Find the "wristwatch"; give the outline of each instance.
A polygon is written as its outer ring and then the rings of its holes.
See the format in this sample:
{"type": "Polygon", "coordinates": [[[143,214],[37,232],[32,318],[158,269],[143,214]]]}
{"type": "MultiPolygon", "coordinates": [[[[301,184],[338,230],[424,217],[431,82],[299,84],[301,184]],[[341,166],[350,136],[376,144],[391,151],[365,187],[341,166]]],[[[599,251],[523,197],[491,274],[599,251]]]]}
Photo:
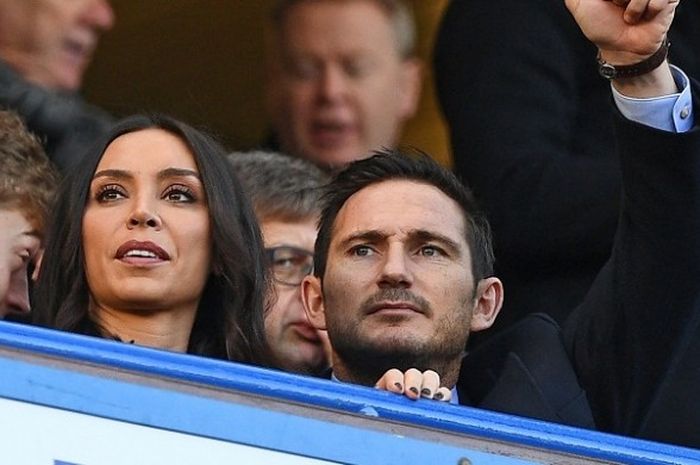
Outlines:
{"type": "Polygon", "coordinates": [[[600,50],[597,57],[598,64],[598,71],[601,76],[608,80],[612,80],[620,78],[628,78],[640,76],[650,72],[658,67],[663,63],[667,56],[670,45],[669,39],[665,36],[660,47],[655,53],[644,60],[638,63],[630,65],[615,65],[605,62],[601,57],[600,50]]]}

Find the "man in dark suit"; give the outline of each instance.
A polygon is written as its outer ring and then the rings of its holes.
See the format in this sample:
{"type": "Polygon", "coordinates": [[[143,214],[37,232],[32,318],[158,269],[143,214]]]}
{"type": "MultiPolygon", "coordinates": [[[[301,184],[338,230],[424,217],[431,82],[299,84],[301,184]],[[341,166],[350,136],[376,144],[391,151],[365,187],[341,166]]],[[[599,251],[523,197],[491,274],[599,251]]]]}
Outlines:
{"type": "Polygon", "coordinates": [[[693,123],[689,80],[665,61],[667,46],[665,37],[677,4],[672,0],[641,0],[610,2],[606,0],[571,0],[566,3],[585,34],[600,50],[600,72],[612,80],[617,108],[616,125],[625,194],[613,252],[582,305],[567,322],[562,334],[548,316],[532,316],[463,357],[462,350],[469,333],[490,328],[500,309],[503,297],[502,283],[494,275],[488,225],[467,192],[451,174],[424,157],[413,158],[391,152],[352,164],[331,183],[316,242],[314,275],[302,283],[305,308],[313,324],[328,331],[333,349],[333,376],[342,381],[381,387],[413,397],[456,397],[463,404],[608,431],[695,446],[700,446],[700,405],[695,394],[700,383],[698,326],[700,322],[700,197],[695,186],[700,183],[700,130],[693,123]],[[677,135],[664,125],[677,114],[689,131],[677,135]],[[669,108],[655,108],[651,116],[643,111],[660,102],[669,108]]]}
{"type": "MultiPolygon", "coordinates": [[[[561,0],[499,0],[495,1],[451,0],[441,25],[435,49],[436,89],[449,127],[455,172],[470,186],[487,213],[493,228],[496,270],[507,289],[507,298],[494,328],[469,342],[476,343],[495,330],[513,323],[529,312],[546,312],[562,325],[569,313],[582,302],[597,273],[610,255],[619,216],[622,180],[616,149],[609,84],[596,73],[596,47],[583,35],[561,0]]],[[[669,60],[690,75],[700,78],[700,1],[683,1],[677,8],[675,19],[669,31],[669,60]]]]}

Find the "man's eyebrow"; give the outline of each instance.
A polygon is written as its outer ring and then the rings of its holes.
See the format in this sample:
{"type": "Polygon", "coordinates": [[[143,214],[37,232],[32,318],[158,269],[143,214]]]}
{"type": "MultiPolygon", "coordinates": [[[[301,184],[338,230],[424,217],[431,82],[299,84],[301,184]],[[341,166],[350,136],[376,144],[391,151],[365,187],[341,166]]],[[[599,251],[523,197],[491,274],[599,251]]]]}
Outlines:
{"type": "Polygon", "coordinates": [[[345,238],[339,243],[339,247],[344,248],[350,244],[359,241],[363,242],[376,243],[386,239],[387,236],[388,235],[376,230],[367,230],[365,231],[359,231],[352,234],[345,238]]]}
{"type": "Polygon", "coordinates": [[[461,253],[460,245],[452,239],[440,233],[423,229],[409,231],[409,237],[413,240],[421,242],[437,242],[441,244],[452,252],[457,254],[461,253]]]}

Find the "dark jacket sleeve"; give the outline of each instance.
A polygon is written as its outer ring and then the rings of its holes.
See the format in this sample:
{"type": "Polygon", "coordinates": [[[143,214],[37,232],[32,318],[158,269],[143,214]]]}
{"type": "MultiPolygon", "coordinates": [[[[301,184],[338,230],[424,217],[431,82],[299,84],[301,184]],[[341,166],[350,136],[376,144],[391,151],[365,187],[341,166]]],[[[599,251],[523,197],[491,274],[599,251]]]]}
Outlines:
{"type": "Polygon", "coordinates": [[[576,267],[578,261],[598,260],[595,271],[609,255],[618,215],[620,176],[614,149],[611,114],[608,103],[609,85],[596,74],[595,48],[583,37],[561,0],[506,0],[487,2],[454,0],[445,14],[435,51],[436,77],[439,99],[449,125],[456,172],[471,186],[487,211],[493,227],[498,260],[533,271],[533,265],[543,268],[564,261],[567,267],[576,267]]]}
{"type": "Polygon", "coordinates": [[[79,162],[84,153],[100,136],[106,132],[113,121],[112,117],[100,109],[85,103],[77,94],[65,94],[53,92],[28,82],[0,61],[0,107],[12,110],[20,115],[29,129],[41,139],[48,156],[64,174],[75,164],[79,162]]]}
{"type": "MultiPolygon", "coordinates": [[[[700,129],[697,125],[688,133],[677,134],[660,131],[630,122],[617,113],[616,124],[623,178],[623,204],[612,256],[599,275],[581,307],[574,312],[565,327],[565,335],[579,379],[586,390],[598,428],[619,433],[700,446],[700,402],[697,395],[700,384],[700,361],[686,357],[690,353],[699,351],[700,335],[700,129]],[[665,420],[674,428],[660,431],[649,422],[665,420]]],[[[700,87],[694,82],[693,87],[696,118],[700,103],[700,87]]]]}

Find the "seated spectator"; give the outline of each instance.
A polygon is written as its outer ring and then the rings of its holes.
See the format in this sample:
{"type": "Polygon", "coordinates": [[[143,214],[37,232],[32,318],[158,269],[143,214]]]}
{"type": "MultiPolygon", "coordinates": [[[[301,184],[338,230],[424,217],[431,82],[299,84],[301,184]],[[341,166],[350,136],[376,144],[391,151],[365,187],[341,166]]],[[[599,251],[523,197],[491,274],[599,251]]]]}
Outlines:
{"type": "Polygon", "coordinates": [[[35,322],[48,327],[164,349],[244,362],[265,362],[267,353],[263,325],[263,304],[267,286],[261,237],[253,212],[220,146],[203,133],[165,116],[144,117],[134,116],[116,125],[68,176],[59,193],[47,235],[47,246],[36,291],[35,322]]]}
{"type": "Polygon", "coordinates": [[[331,182],[324,202],[314,254],[314,275],[305,277],[301,290],[309,320],[319,329],[327,329],[331,341],[333,374],[342,381],[380,387],[412,397],[455,397],[462,404],[694,447],[700,446],[700,403],[696,394],[700,385],[698,365],[700,318],[700,234],[700,129],[694,121],[700,87],[666,62],[666,33],[674,16],[677,0],[613,2],[602,0],[571,0],[566,3],[585,35],[600,49],[601,64],[611,79],[616,110],[615,122],[624,193],[619,224],[611,257],[598,275],[583,303],[568,319],[562,332],[550,317],[534,314],[465,355],[463,350],[470,333],[488,329],[497,317],[503,297],[503,285],[494,275],[488,223],[458,179],[426,156],[411,158],[393,152],[354,162],[331,182]],[[679,108],[688,108],[688,131],[661,130],[651,123],[661,116],[670,121],[679,108]]]}
{"type": "MultiPolygon", "coordinates": [[[[609,257],[619,216],[622,179],[616,151],[609,83],[598,74],[595,46],[586,40],[562,1],[507,0],[495,2],[452,0],[446,10],[435,47],[435,68],[438,93],[450,130],[456,173],[470,186],[488,214],[494,233],[497,272],[507,289],[504,308],[494,328],[504,328],[530,312],[546,312],[562,324],[570,312],[581,302],[601,267],[609,257]]],[[[700,76],[700,1],[681,1],[669,34],[669,60],[692,76],[700,76]]]]}
{"type": "Polygon", "coordinates": [[[96,108],[85,104],[76,93],[81,85],[83,75],[92,58],[102,32],[110,29],[114,22],[114,14],[108,0],[0,0],[0,106],[14,110],[24,119],[29,129],[43,140],[50,159],[64,172],[79,159],[82,154],[95,139],[106,131],[111,121],[107,114],[96,108]]]}
{"type": "Polygon", "coordinates": [[[415,28],[409,9],[401,0],[280,0],[274,10],[270,44],[267,89],[268,112],[276,142],[283,152],[308,159],[322,167],[331,168],[341,166],[353,160],[367,156],[371,150],[395,145],[398,141],[403,123],[415,113],[421,88],[421,64],[414,54],[415,28]]]}
{"type": "Polygon", "coordinates": [[[313,265],[313,247],[316,236],[316,223],[320,214],[320,200],[321,188],[327,181],[326,175],[310,162],[270,152],[230,153],[229,159],[253,205],[263,236],[264,245],[271,268],[274,295],[265,318],[266,338],[278,368],[288,371],[316,375],[320,374],[329,367],[326,331],[318,331],[308,322],[301,300],[300,285],[303,278],[311,272],[313,265]]]}
{"type": "Polygon", "coordinates": [[[11,313],[23,314],[30,310],[28,290],[28,280],[39,256],[46,218],[57,180],[57,176],[54,169],[45,155],[38,139],[28,132],[17,115],[6,111],[0,111],[0,320],[11,313]]]}

